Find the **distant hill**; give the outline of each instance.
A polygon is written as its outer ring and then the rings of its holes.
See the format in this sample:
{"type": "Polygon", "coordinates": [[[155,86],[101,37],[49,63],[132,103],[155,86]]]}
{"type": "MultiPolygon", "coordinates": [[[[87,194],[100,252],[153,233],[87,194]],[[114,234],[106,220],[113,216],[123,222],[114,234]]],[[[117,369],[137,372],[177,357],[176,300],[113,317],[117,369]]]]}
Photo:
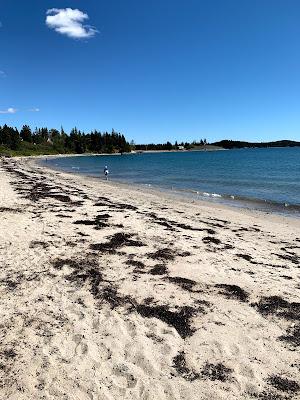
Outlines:
{"type": "Polygon", "coordinates": [[[224,140],[210,144],[212,145],[221,147],[225,149],[231,149],[238,148],[236,149],[245,148],[259,148],[280,147],[300,147],[300,142],[287,140],[283,140],[271,142],[249,142],[241,141],[227,140],[224,140]]]}
{"type": "Polygon", "coordinates": [[[190,151],[211,151],[224,150],[224,147],[212,144],[207,144],[205,145],[191,145],[190,151]]]}

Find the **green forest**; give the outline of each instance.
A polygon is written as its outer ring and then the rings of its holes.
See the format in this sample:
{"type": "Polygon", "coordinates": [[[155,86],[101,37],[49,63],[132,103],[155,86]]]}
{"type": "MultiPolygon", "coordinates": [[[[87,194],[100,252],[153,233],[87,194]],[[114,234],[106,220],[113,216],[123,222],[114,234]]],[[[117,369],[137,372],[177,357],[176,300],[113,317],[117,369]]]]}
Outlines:
{"type": "Polygon", "coordinates": [[[61,130],[44,128],[36,128],[33,132],[28,125],[24,125],[20,131],[16,128],[5,125],[0,128],[0,154],[10,156],[24,155],[59,154],[75,153],[80,154],[87,152],[94,153],[121,153],[130,151],[131,147],[123,135],[112,130],[111,134],[107,132],[102,133],[96,130],[86,134],[74,127],[68,135],[61,127],[61,130]]]}
{"type": "Polygon", "coordinates": [[[241,141],[224,140],[209,144],[205,138],[191,143],[187,142],[178,143],[177,141],[173,144],[169,142],[157,144],[152,143],[148,144],[136,144],[132,141],[130,144],[126,139],[124,135],[113,130],[109,133],[95,130],[89,133],[85,133],[77,128],[73,128],[68,134],[62,129],[35,128],[33,131],[27,124],[23,126],[20,131],[16,128],[11,127],[5,124],[0,129],[0,155],[13,156],[47,155],[56,154],[110,153],[126,153],[133,150],[138,151],[148,151],[193,150],[235,149],[246,148],[279,147],[289,147],[300,146],[300,142],[284,140],[273,142],[258,142],[254,143],[241,141]]]}

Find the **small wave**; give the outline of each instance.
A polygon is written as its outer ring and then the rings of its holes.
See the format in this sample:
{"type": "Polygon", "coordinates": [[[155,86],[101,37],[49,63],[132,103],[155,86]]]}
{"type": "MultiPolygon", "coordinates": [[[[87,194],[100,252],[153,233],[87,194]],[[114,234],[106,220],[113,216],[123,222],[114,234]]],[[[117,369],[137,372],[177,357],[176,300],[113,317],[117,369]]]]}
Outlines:
{"type": "Polygon", "coordinates": [[[222,195],[215,193],[213,193],[203,192],[202,195],[208,197],[218,198],[222,198],[222,195]]]}

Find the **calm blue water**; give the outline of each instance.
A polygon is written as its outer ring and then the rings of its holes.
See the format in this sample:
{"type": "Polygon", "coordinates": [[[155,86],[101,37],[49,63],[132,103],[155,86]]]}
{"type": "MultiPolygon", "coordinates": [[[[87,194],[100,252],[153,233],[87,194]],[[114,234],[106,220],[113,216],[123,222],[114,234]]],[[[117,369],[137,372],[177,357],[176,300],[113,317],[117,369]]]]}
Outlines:
{"type": "Polygon", "coordinates": [[[256,205],[287,209],[291,212],[299,213],[300,207],[300,148],[277,148],[273,149],[248,149],[208,152],[147,153],[118,156],[94,156],[48,159],[47,165],[64,171],[96,176],[103,180],[103,168],[107,164],[110,172],[109,180],[142,185],[150,185],[155,188],[179,191],[190,193],[197,197],[235,203],[247,202],[248,206],[252,203],[256,205]]]}

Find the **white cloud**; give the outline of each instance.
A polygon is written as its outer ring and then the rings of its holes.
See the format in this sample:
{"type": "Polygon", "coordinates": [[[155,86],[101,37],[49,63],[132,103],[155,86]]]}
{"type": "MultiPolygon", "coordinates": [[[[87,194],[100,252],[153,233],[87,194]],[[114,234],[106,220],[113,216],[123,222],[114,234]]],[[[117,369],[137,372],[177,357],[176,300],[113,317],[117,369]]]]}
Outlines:
{"type": "Polygon", "coordinates": [[[17,111],[17,109],[11,107],[5,110],[0,110],[0,114],[15,114],[17,111]]]}
{"type": "Polygon", "coordinates": [[[88,25],[84,25],[83,22],[89,18],[87,14],[77,9],[65,8],[67,9],[60,9],[54,8],[47,11],[46,24],[49,28],[53,29],[59,33],[75,39],[89,38],[94,36],[98,31],[94,28],[88,25]]]}
{"type": "Polygon", "coordinates": [[[38,108],[32,108],[27,111],[34,112],[38,112],[41,110],[38,108]]]}
{"type": "Polygon", "coordinates": [[[2,76],[2,78],[6,77],[6,73],[4,71],[0,70],[0,79],[2,76]]]}

